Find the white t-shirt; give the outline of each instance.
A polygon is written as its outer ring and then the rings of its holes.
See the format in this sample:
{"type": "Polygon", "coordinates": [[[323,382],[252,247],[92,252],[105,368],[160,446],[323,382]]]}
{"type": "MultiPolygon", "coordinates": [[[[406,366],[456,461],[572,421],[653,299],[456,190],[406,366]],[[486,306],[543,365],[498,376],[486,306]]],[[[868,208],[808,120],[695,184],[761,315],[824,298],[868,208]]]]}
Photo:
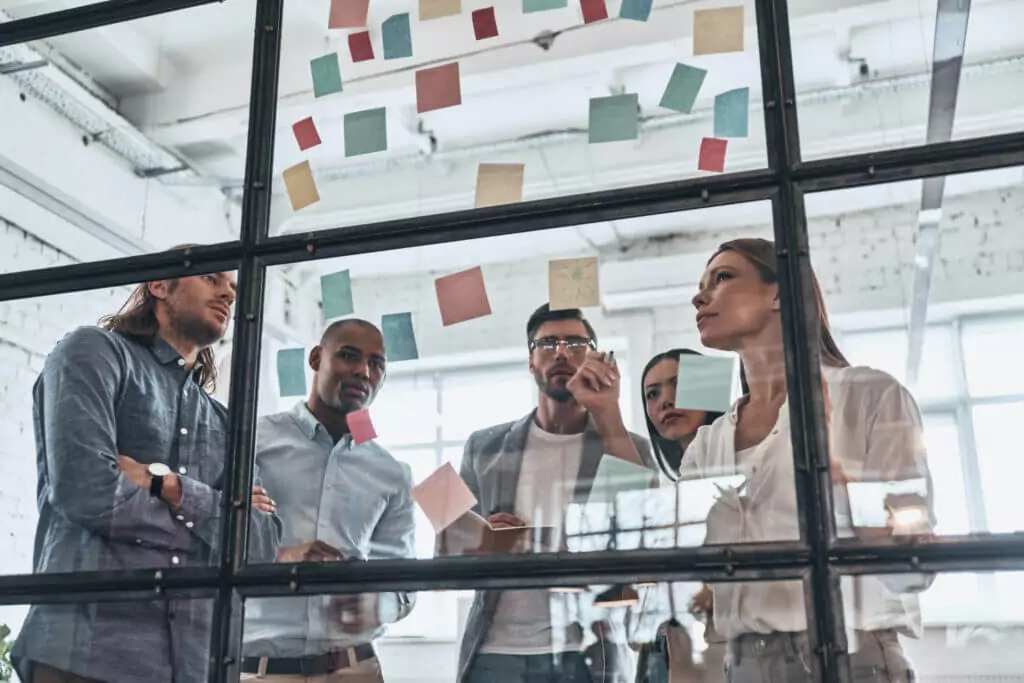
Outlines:
{"type": "MultiPolygon", "coordinates": [[[[517,487],[515,514],[531,525],[555,527],[553,542],[556,548],[561,545],[566,512],[571,504],[581,462],[584,437],[583,433],[566,435],[547,433],[531,421],[517,487]]],[[[552,609],[553,601],[565,600],[565,595],[541,589],[505,591],[501,594],[493,622],[479,653],[527,655],[579,650],[581,643],[567,642],[575,637],[564,635],[572,632],[565,620],[569,613],[562,609],[552,609]],[[561,623],[554,624],[552,618],[557,617],[561,623]]]]}

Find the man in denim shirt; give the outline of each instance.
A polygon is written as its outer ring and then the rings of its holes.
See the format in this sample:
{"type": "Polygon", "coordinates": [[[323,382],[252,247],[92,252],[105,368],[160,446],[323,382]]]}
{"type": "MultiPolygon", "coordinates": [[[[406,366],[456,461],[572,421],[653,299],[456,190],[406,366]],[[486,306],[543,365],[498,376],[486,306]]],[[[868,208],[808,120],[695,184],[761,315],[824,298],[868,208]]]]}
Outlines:
{"type": "MultiPolygon", "coordinates": [[[[206,392],[214,388],[216,367],[211,346],[226,334],[235,297],[235,274],[224,272],[141,284],[118,314],[105,318],[99,327],[82,327],[66,336],[48,357],[33,392],[37,452],[39,517],[34,552],[35,573],[205,566],[216,561],[219,549],[223,465],[227,454],[227,410],[206,392]]],[[[33,605],[13,650],[15,665],[24,683],[191,683],[207,680],[211,601],[155,600],[143,602],[33,605]]],[[[259,487],[254,489],[250,549],[254,557],[274,557],[281,535],[271,499],[259,487]]]]}

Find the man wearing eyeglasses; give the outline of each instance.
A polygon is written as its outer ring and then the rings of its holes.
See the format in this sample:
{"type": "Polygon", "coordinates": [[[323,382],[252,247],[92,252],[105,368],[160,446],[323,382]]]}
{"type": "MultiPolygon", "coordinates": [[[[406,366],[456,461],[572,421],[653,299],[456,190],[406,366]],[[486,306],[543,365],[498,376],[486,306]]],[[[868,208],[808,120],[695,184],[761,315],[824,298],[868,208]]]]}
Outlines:
{"type": "MultiPolygon", "coordinates": [[[[570,505],[586,503],[601,460],[607,454],[656,468],[647,440],[626,430],[619,407],[619,373],[612,356],[598,351],[595,331],[579,309],[554,310],[547,303],[536,310],[526,324],[530,368],[539,389],[538,407],[520,420],[474,432],[466,443],[460,473],[479,501],[475,512],[487,517],[492,527],[541,526],[554,528],[550,549],[564,546],[564,519],[570,505]]],[[[467,624],[459,658],[458,683],[590,683],[589,672],[581,652],[580,635],[552,623],[552,601],[560,595],[543,589],[477,592],[467,624]]]]}

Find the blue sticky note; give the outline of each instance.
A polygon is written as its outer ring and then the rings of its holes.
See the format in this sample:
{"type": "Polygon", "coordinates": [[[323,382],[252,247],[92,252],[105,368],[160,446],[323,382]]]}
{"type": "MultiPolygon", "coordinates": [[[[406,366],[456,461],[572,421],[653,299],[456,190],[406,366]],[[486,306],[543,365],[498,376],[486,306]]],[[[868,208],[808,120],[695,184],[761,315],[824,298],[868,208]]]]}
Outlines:
{"type": "Polygon", "coordinates": [[[653,0],[623,0],[620,9],[620,18],[629,19],[639,21],[647,21],[651,12],[653,0]]]}
{"type": "Polygon", "coordinates": [[[386,314],[382,316],[381,325],[385,346],[386,358],[388,362],[418,359],[418,351],[412,324],[411,313],[404,313],[386,314]]]}
{"type": "Polygon", "coordinates": [[[677,409],[725,412],[730,409],[734,360],[730,358],[712,357],[685,354],[680,356],[675,405],[677,409]]]}
{"type": "Polygon", "coordinates": [[[411,57],[413,53],[412,48],[410,21],[409,13],[403,13],[392,16],[382,23],[382,36],[384,59],[387,60],[411,57]]]}
{"type": "Polygon", "coordinates": [[[353,313],[354,309],[349,270],[321,276],[321,290],[324,320],[329,320],[342,317],[353,313]]]}
{"type": "Polygon", "coordinates": [[[386,119],[386,111],[384,107],[345,114],[344,119],[344,130],[345,156],[348,157],[387,150],[386,119]]]}
{"type": "Polygon", "coordinates": [[[567,6],[567,0],[522,0],[522,9],[523,13],[527,13],[566,8],[567,6]]]}
{"type": "Polygon", "coordinates": [[[594,98],[590,99],[589,120],[589,140],[590,144],[636,139],[639,133],[638,118],[638,96],[633,93],[613,96],[594,98]]]}
{"type": "Polygon", "coordinates": [[[301,348],[279,350],[277,354],[277,369],[279,388],[280,397],[304,396],[306,392],[305,369],[305,349],[301,348]]]}
{"type": "Polygon", "coordinates": [[[315,97],[320,97],[342,91],[342,81],[337,52],[310,60],[310,65],[315,97]]]}
{"type": "Polygon", "coordinates": [[[722,93],[716,96],[714,106],[714,138],[745,137],[749,136],[749,88],[741,88],[722,93]]]}
{"type": "Polygon", "coordinates": [[[684,113],[691,113],[701,87],[707,74],[706,70],[679,63],[677,63],[669,80],[668,84],[659,104],[660,106],[684,113]]]}

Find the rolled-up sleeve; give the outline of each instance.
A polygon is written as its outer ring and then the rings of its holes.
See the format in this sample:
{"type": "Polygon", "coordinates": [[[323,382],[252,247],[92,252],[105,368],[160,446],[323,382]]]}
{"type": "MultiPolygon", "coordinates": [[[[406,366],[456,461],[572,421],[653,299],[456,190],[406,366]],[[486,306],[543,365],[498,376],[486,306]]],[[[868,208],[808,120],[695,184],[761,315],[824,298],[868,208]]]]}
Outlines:
{"type": "MultiPolygon", "coordinates": [[[[410,468],[402,462],[402,481],[398,491],[391,496],[386,509],[374,530],[371,538],[369,559],[398,559],[413,558],[415,554],[415,529],[414,502],[411,496],[412,477],[410,468]]],[[[386,593],[380,595],[378,609],[383,623],[399,621],[408,615],[415,603],[415,594],[407,593],[386,593]]]]}

